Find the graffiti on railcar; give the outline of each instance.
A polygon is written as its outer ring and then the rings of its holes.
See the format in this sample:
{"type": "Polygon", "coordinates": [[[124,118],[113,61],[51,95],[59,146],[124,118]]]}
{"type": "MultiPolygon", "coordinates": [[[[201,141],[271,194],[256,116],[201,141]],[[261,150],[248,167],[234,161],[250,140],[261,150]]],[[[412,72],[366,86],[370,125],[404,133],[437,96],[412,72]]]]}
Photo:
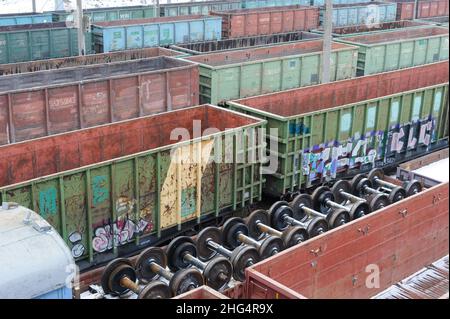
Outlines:
{"type": "Polygon", "coordinates": [[[82,235],[79,231],[74,231],[69,235],[68,239],[69,241],[72,245],[72,250],[71,248],[72,255],[74,258],[78,258],[85,254],[85,247],[82,242],[82,235]]]}
{"type": "Polygon", "coordinates": [[[336,178],[338,173],[345,173],[346,170],[361,168],[370,168],[376,166],[378,162],[387,163],[393,162],[398,154],[415,151],[425,151],[435,138],[435,120],[430,117],[424,119],[392,126],[388,131],[372,131],[362,136],[355,136],[344,142],[333,141],[314,146],[309,149],[305,149],[302,154],[301,170],[303,175],[306,176],[307,183],[317,180],[327,180],[336,178]]]}
{"type": "Polygon", "coordinates": [[[101,253],[116,247],[124,245],[134,240],[135,238],[152,229],[154,225],[150,222],[140,218],[138,221],[129,218],[127,214],[126,218],[122,218],[113,222],[107,222],[102,225],[95,228],[94,233],[94,237],[92,242],[93,251],[101,253]]]}
{"type": "Polygon", "coordinates": [[[153,230],[154,225],[153,224],[152,214],[150,210],[146,208],[140,209],[139,218],[132,218],[137,200],[124,196],[120,196],[116,201],[116,214],[118,215],[117,220],[114,221],[108,220],[97,225],[94,230],[94,237],[92,240],[92,246],[94,251],[100,253],[128,243],[134,240],[138,236],[140,236],[153,230]]]}
{"type": "Polygon", "coordinates": [[[385,156],[388,157],[395,156],[396,154],[417,149],[419,147],[428,146],[434,138],[434,131],[435,123],[434,119],[430,118],[410,123],[405,123],[407,124],[393,126],[387,133],[386,151],[385,156]]]}
{"type": "Polygon", "coordinates": [[[363,136],[355,136],[343,143],[335,141],[314,146],[313,148],[304,150],[302,157],[302,173],[307,176],[309,181],[315,180],[319,178],[336,178],[336,174],[344,170],[353,168],[368,164],[372,164],[381,156],[383,148],[383,143],[384,131],[372,131],[363,136]]]}

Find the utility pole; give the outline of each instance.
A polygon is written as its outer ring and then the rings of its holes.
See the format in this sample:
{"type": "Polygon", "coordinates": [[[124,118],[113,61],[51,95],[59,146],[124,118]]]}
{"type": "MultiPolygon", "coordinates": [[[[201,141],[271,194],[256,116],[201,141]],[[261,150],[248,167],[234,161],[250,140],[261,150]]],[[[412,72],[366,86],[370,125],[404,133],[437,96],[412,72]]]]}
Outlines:
{"type": "Polygon", "coordinates": [[[325,11],[323,23],[324,32],[323,39],[322,67],[322,83],[326,83],[330,82],[330,71],[331,57],[332,21],[332,0],[325,0],[325,11]]]}
{"type": "Polygon", "coordinates": [[[35,13],[36,13],[36,0],[32,0],[32,12],[35,13]]]}
{"type": "Polygon", "coordinates": [[[417,15],[418,5],[417,7],[418,3],[418,0],[414,0],[413,16],[413,19],[417,19],[417,15]]]}
{"type": "Polygon", "coordinates": [[[80,55],[84,55],[85,53],[85,45],[84,28],[83,17],[82,0],[76,0],[76,5],[77,5],[75,14],[76,18],[76,23],[78,39],[78,54],[80,55]]]}

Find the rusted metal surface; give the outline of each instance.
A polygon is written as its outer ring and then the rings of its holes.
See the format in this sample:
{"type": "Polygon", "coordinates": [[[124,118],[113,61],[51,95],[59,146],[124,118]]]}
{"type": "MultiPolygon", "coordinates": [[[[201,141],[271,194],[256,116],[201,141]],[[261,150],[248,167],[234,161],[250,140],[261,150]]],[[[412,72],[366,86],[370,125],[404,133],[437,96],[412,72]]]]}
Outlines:
{"type": "Polygon", "coordinates": [[[374,299],[440,299],[446,296],[448,299],[449,285],[449,257],[448,255],[428,266],[412,276],[390,287],[386,290],[374,297],[374,299]]]}
{"type": "Polygon", "coordinates": [[[371,34],[359,35],[352,37],[344,37],[345,41],[359,43],[368,45],[373,44],[381,43],[390,42],[397,40],[403,41],[409,39],[417,39],[435,36],[448,34],[449,33],[448,29],[440,27],[429,27],[425,28],[410,28],[402,30],[396,30],[391,32],[381,33],[375,33],[371,34]]]}
{"type": "Polygon", "coordinates": [[[220,113],[208,112],[209,116],[206,116],[203,108],[191,108],[185,112],[164,114],[115,123],[111,125],[104,125],[22,142],[8,145],[0,146],[0,186],[5,186],[93,164],[175,143],[177,140],[170,140],[172,130],[176,128],[185,128],[191,130],[193,126],[192,119],[201,119],[203,127],[213,127],[221,130],[234,127],[247,125],[251,123],[247,118],[240,118],[233,113],[227,114],[222,114],[223,119],[219,118],[220,113]]]}
{"type": "MultiPolygon", "coordinates": [[[[417,14],[416,19],[443,16],[449,16],[449,0],[420,0],[417,2],[417,6],[416,10],[417,14]]],[[[390,2],[397,2],[397,20],[410,20],[414,19],[414,0],[390,0],[390,2]]]]}
{"type": "MultiPolygon", "coordinates": [[[[264,191],[278,197],[289,191],[301,190],[329,180],[350,177],[363,171],[368,171],[373,167],[388,167],[448,145],[448,136],[446,130],[448,126],[448,61],[423,66],[296,89],[226,102],[230,108],[268,120],[269,140],[278,140],[278,150],[271,146],[271,152],[278,157],[277,173],[267,174],[264,191]],[[430,120],[433,122],[430,142],[425,142],[426,147],[419,146],[415,141],[422,140],[417,134],[416,138],[404,133],[414,122],[416,126],[425,126],[430,120]],[[403,135],[401,144],[391,137],[401,131],[403,135]],[[357,143],[350,142],[357,140],[370,146],[361,151],[357,143]],[[353,150],[340,155],[329,155],[340,153],[341,148],[353,150]],[[368,156],[370,161],[361,161],[359,156],[368,156]],[[391,112],[396,107],[398,111],[391,112]],[[412,111],[414,104],[416,111],[412,111]]],[[[425,128],[416,131],[424,132],[425,128]]]]}
{"type": "Polygon", "coordinates": [[[319,24],[319,11],[318,7],[293,6],[287,6],[285,7],[277,7],[250,9],[234,10],[223,12],[217,12],[213,11],[209,14],[222,17],[222,38],[234,38],[296,31],[306,31],[317,28],[319,24]]]}
{"type": "MultiPolygon", "coordinates": [[[[424,22],[419,22],[413,21],[406,20],[400,21],[388,22],[370,25],[365,25],[367,24],[353,26],[335,27],[332,30],[333,36],[354,35],[353,34],[369,32],[375,32],[392,30],[413,27],[421,26],[425,26],[430,25],[424,22]]],[[[323,28],[321,27],[316,30],[311,30],[314,32],[323,33],[323,28]]]]}
{"type": "Polygon", "coordinates": [[[449,76],[449,61],[445,61],[418,67],[405,69],[401,70],[340,81],[331,83],[296,89],[237,100],[240,104],[285,117],[293,116],[299,114],[327,109],[341,105],[351,104],[360,101],[368,100],[397,93],[409,91],[423,87],[431,86],[441,83],[447,83],[449,76]]]}
{"type": "Polygon", "coordinates": [[[167,240],[177,232],[187,231],[204,222],[225,215],[230,211],[260,201],[263,180],[260,168],[260,159],[265,147],[258,136],[266,121],[210,105],[202,105],[126,121],[0,147],[0,153],[9,153],[8,160],[0,160],[1,181],[9,185],[0,188],[0,202],[16,202],[40,214],[59,232],[68,245],[77,261],[87,262],[91,266],[144,247],[167,240]],[[230,159],[247,153],[257,155],[256,161],[249,155],[243,160],[231,163],[230,159]],[[6,150],[17,150],[16,156],[6,150]]]}
{"type": "Polygon", "coordinates": [[[426,1],[428,0],[422,0],[418,2],[417,14],[417,18],[426,18],[440,16],[448,16],[449,14],[449,1],[447,0],[432,0],[426,1]]]}
{"type": "Polygon", "coordinates": [[[19,74],[0,77],[0,145],[18,142],[26,140],[138,117],[199,104],[199,86],[198,67],[194,64],[169,57],[157,57],[131,61],[94,65],[56,70],[19,74]]]}
{"type": "Polygon", "coordinates": [[[172,298],[173,299],[231,299],[226,296],[222,294],[207,286],[202,286],[190,291],[184,293],[172,298]]]}
{"type": "Polygon", "coordinates": [[[265,298],[269,297],[282,298],[369,298],[376,295],[391,285],[416,272],[425,266],[447,254],[449,250],[449,184],[445,183],[424,191],[362,218],[354,221],[282,252],[251,267],[246,269],[246,292],[248,298],[265,298]],[[379,285],[374,285],[369,276],[378,270],[379,285]]]}
{"type": "Polygon", "coordinates": [[[87,65],[108,63],[133,60],[161,56],[176,56],[180,54],[179,52],[173,50],[157,47],[159,48],[148,48],[144,49],[120,51],[111,53],[101,54],[96,54],[81,56],[32,61],[28,62],[5,64],[0,64],[0,75],[6,75],[38,71],[59,69],[87,65]]]}
{"type": "Polygon", "coordinates": [[[320,34],[302,31],[298,32],[281,33],[269,35],[265,35],[227,39],[216,41],[210,41],[182,44],[175,46],[169,46],[174,50],[184,52],[195,55],[210,53],[216,53],[228,50],[247,49],[255,47],[278,44],[285,44],[289,42],[305,41],[313,39],[318,39],[322,37],[320,34]]]}

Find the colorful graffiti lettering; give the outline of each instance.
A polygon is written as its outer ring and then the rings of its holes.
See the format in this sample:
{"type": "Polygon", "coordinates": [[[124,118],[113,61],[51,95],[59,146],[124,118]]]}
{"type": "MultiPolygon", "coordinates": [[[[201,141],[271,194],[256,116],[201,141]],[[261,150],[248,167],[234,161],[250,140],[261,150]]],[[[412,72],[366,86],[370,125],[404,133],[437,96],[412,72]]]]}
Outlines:
{"type": "Polygon", "coordinates": [[[76,231],[70,234],[68,238],[69,242],[73,245],[71,250],[73,258],[78,258],[82,256],[83,255],[85,251],[85,247],[82,242],[82,235],[80,232],[76,231]]]}
{"type": "Polygon", "coordinates": [[[397,153],[401,153],[407,151],[416,149],[419,146],[428,146],[434,138],[435,119],[430,118],[400,125],[392,126],[387,135],[386,152],[386,157],[393,156],[397,153]]]}
{"type": "Polygon", "coordinates": [[[107,223],[95,229],[92,244],[93,250],[100,253],[125,244],[133,240],[136,236],[152,230],[154,225],[142,219],[136,222],[127,217],[112,223],[107,223]]]}
{"type": "Polygon", "coordinates": [[[44,218],[48,217],[50,215],[55,215],[57,212],[57,193],[56,188],[52,187],[45,190],[39,192],[39,209],[40,215],[44,218]]]}
{"type": "Polygon", "coordinates": [[[95,206],[104,202],[109,198],[109,191],[107,185],[107,177],[103,175],[98,175],[100,176],[94,176],[92,182],[92,197],[93,205],[95,206]]]}
{"type": "Polygon", "coordinates": [[[376,161],[390,162],[389,158],[399,153],[416,149],[419,146],[428,146],[434,138],[434,134],[435,121],[431,118],[424,119],[405,124],[392,126],[388,131],[373,131],[368,133],[363,136],[355,136],[342,144],[336,141],[313,146],[311,149],[304,150],[302,154],[302,162],[301,166],[302,174],[307,176],[307,183],[319,179],[331,179],[336,178],[336,174],[340,172],[344,172],[349,169],[359,168],[363,165],[370,165],[374,166],[376,161]]]}
{"type": "Polygon", "coordinates": [[[311,149],[304,150],[302,157],[302,174],[308,176],[308,180],[311,181],[320,178],[335,178],[338,172],[346,169],[358,167],[361,165],[373,163],[377,160],[382,152],[382,144],[384,133],[383,131],[373,131],[363,136],[356,136],[344,143],[340,143],[335,141],[325,144],[315,146],[311,149]]]}

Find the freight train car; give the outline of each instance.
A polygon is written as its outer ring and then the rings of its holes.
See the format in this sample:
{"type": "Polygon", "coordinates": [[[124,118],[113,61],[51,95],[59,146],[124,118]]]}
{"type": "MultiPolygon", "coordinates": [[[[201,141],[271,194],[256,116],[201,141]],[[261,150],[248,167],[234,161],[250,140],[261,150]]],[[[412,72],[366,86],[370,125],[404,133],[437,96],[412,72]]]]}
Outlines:
{"type": "Polygon", "coordinates": [[[261,8],[272,7],[285,6],[300,5],[309,6],[310,4],[310,0],[241,0],[241,7],[244,8],[248,9],[261,8]]]}
{"type": "MultiPolygon", "coordinates": [[[[367,3],[373,1],[371,0],[332,0],[332,4],[354,4],[367,3]]],[[[325,0],[311,0],[311,5],[316,6],[324,6],[325,4],[325,0]]]]}
{"type": "Polygon", "coordinates": [[[0,64],[0,75],[7,75],[32,72],[48,70],[54,70],[87,65],[113,63],[113,62],[128,61],[153,57],[164,56],[180,56],[180,52],[179,52],[165,48],[155,47],[156,48],[151,48],[132,50],[116,51],[111,53],[95,54],[85,56],[81,56],[62,58],[42,60],[27,62],[4,64],[0,64]]]}
{"type": "Polygon", "coordinates": [[[2,156],[7,153],[11,156],[7,161],[1,161],[2,185],[8,185],[0,188],[1,202],[13,201],[34,210],[49,222],[65,239],[77,260],[89,259],[88,265],[116,254],[120,247],[133,242],[135,250],[141,245],[149,245],[166,238],[177,231],[189,229],[204,220],[218,217],[228,209],[236,209],[261,198],[262,180],[259,161],[253,157],[261,158],[264,145],[258,137],[265,121],[213,106],[204,105],[141,118],[1,147],[2,156]],[[34,176],[20,164],[24,160],[34,167],[27,149],[40,158],[38,166],[32,169],[34,176]],[[13,185],[6,175],[14,171],[15,181],[24,181],[13,185]],[[25,179],[51,173],[55,174],[29,180],[25,179]],[[19,151],[13,156],[14,149],[19,151]]]}
{"type": "MultiPolygon", "coordinates": [[[[130,6],[120,7],[98,8],[91,8],[83,10],[83,15],[89,17],[90,23],[110,21],[123,20],[128,20],[137,19],[159,17],[158,7],[153,5],[149,5],[147,6],[130,6]]],[[[74,12],[60,11],[52,11],[54,21],[59,22],[72,22],[74,19],[74,12]]]]}
{"type": "Polygon", "coordinates": [[[241,1],[237,0],[228,0],[226,1],[220,0],[218,1],[196,1],[176,3],[165,3],[160,5],[160,15],[166,17],[173,16],[196,15],[208,15],[210,11],[226,11],[241,8],[241,1]]]}
{"type": "Polygon", "coordinates": [[[250,299],[303,299],[307,298],[330,299],[350,299],[384,298],[415,299],[429,299],[446,298],[448,294],[449,212],[449,186],[448,182],[433,187],[337,229],[332,230],[318,237],[284,251],[247,269],[244,297],[250,299]],[[378,295],[390,286],[419,271],[431,263],[435,265],[431,272],[424,273],[408,288],[401,284],[396,286],[395,294],[378,295]]]}
{"type": "Polygon", "coordinates": [[[358,57],[357,75],[368,75],[398,69],[420,65],[449,59],[449,32],[447,28],[439,27],[418,27],[373,34],[371,33],[360,35],[339,37],[336,41],[359,46],[358,57]]]}
{"type": "Polygon", "coordinates": [[[138,117],[181,108],[198,104],[198,67],[194,64],[168,57],[160,57],[85,66],[4,76],[0,77],[0,145],[18,142],[30,139],[138,117]]]}
{"type": "Polygon", "coordinates": [[[222,22],[220,17],[204,16],[199,15],[195,16],[163,17],[162,18],[142,19],[120,21],[100,22],[93,25],[92,29],[95,51],[98,53],[104,53],[114,51],[149,47],[164,46],[183,43],[202,41],[217,40],[221,40],[221,32],[222,22]]]}
{"type": "Polygon", "coordinates": [[[307,31],[318,27],[318,7],[293,6],[279,7],[234,10],[223,12],[218,12],[212,11],[209,15],[222,17],[222,36],[224,39],[229,38],[236,38],[296,31],[307,31]]]}
{"type": "Polygon", "coordinates": [[[417,7],[415,7],[415,2],[412,0],[390,0],[390,2],[395,2],[397,5],[397,20],[407,20],[427,18],[443,16],[449,16],[449,0],[421,0],[417,1],[417,7]]]}
{"type": "Polygon", "coordinates": [[[32,14],[25,13],[21,14],[16,13],[14,14],[0,14],[0,26],[25,25],[23,24],[36,24],[49,23],[53,22],[53,17],[52,13],[32,14]]]}
{"type": "MultiPolygon", "coordinates": [[[[0,64],[55,58],[73,56],[78,55],[78,44],[77,29],[73,27],[68,26],[64,23],[43,23],[39,24],[32,24],[0,27],[0,64]]],[[[92,40],[90,31],[85,33],[86,50],[86,54],[93,53],[92,48],[92,40]]]]}
{"type": "MultiPolygon", "coordinates": [[[[430,24],[424,21],[413,21],[406,20],[402,21],[398,21],[381,23],[377,24],[361,25],[338,27],[332,27],[332,37],[353,36],[364,34],[371,34],[381,32],[400,30],[422,26],[429,26],[430,24]]],[[[324,30],[323,27],[319,27],[319,28],[315,30],[311,30],[312,33],[324,34],[324,30]]]]}
{"type": "Polygon", "coordinates": [[[266,35],[250,37],[245,37],[234,39],[226,39],[218,41],[211,41],[192,43],[169,46],[171,49],[192,55],[196,55],[243,49],[279,44],[285,44],[291,42],[307,41],[313,39],[318,39],[322,37],[322,35],[310,32],[300,31],[301,32],[279,33],[270,35],[266,35]]]}
{"type": "MultiPolygon", "coordinates": [[[[298,87],[316,84],[321,82],[322,40],[309,41],[265,47],[194,56],[185,58],[185,60],[198,63],[200,71],[200,102],[207,103],[220,104],[227,100],[256,95],[298,87]]],[[[357,47],[333,42],[331,53],[331,81],[339,80],[354,77],[356,72],[357,47]]]]}
{"type": "MultiPolygon", "coordinates": [[[[394,21],[396,20],[396,3],[379,2],[373,1],[373,2],[346,4],[339,4],[333,5],[332,16],[332,25],[337,27],[366,24],[375,24],[394,21]]],[[[320,7],[320,23],[323,24],[325,11],[325,7],[320,7]]]]}
{"type": "Polygon", "coordinates": [[[443,16],[441,17],[437,17],[414,20],[421,23],[426,23],[428,24],[446,27],[448,28],[449,26],[449,16],[443,16]]]}
{"type": "Polygon", "coordinates": [[[277,169],[266,176],[264,192],[277,197],[310,187],[324,181],[347,176],[375,167],[387,167],[448,145],[448,61],[352,79],[227,102],[229,108],[268,120],[268,141],[279,141],[269,148],[277,162],[277,169]]]}

